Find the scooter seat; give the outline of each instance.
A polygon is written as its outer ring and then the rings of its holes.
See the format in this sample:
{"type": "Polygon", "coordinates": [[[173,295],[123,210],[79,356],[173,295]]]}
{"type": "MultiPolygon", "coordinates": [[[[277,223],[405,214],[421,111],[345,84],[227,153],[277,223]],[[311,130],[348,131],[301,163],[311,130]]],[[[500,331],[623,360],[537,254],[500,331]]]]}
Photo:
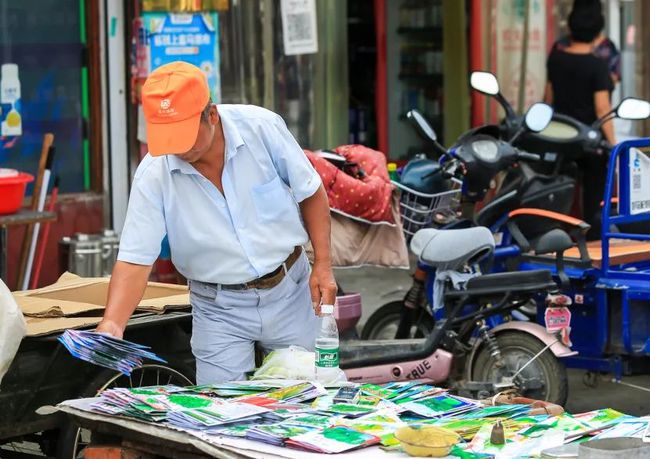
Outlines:
{"type": "Polygon", "coordinates": [[[502,295],[509,292],[514,293],[544,292],[546,290],[557,288],[553,280],[549,270],[532,270],[530,271],[508,272],[482,275],[472,278],[467,282],[465,290],[453,291],[447,292],[446,297],[454,297],[468,295],[486,295],[495,294],[502,295]]]}
{"type": "Polygon", "coordinates": [[[413,253],[422,261],[438,269],[446,269],[453,270],[458,269],[464,265],[476,263],[493,252],[495,244],[494,238],[490,230],[484,227],[472,227],[474,228],[442,230],[428,228],[417,231],[413,237],[410,246],[413,253]]]}

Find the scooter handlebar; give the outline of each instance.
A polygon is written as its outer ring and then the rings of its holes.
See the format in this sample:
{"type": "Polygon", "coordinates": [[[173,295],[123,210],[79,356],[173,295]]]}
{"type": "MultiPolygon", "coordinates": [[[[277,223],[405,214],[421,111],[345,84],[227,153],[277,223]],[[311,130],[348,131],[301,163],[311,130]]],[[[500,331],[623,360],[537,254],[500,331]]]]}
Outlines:
{"type": "Polygon", "coordinates": [[[424,179],[432,177],[436,175],[440,175],[444,178],[447,179],[452,178],[456,175],[452,172],[444,168],[440,168],[424,175],[421,177],[424,179]]]}
{"type": "Polygon", "coordinates": [[[541,160],[541,156],[537,154],[520,151],[518,149],[517,154],[518,158],[524,160],[536,162],[541,160]]]}

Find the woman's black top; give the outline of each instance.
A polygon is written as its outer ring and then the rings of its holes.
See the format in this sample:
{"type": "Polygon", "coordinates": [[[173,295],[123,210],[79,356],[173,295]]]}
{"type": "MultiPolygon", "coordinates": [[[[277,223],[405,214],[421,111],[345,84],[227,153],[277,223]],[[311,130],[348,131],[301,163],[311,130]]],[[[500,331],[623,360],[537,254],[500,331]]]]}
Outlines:
{"type": "Polygon", "coordinates": [[[556,112],[568,115],[588,125],[592,124],[597,118],[594,101],[594,93],[603,90],[613,91],[613,85],[606,62],[593,54],[576,54],[554,49],[548,58],[547,65],[548,81],[552,84],[553,94],[553,106],[556,112]]]}

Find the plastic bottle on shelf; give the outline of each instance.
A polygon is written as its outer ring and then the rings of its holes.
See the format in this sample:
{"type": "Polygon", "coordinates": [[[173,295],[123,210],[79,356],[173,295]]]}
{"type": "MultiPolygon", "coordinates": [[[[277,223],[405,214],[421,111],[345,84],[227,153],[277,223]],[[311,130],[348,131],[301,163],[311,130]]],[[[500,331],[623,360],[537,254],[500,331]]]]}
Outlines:
{"type": "Polygon", "coordinates": [[[393,162],[391,162],[387,164],[387,169],[389,177],[391,181],[397,182],[399,181],[399,177],[397,171],[397,164],[393,162]]]}
{"type": "Polygon", "coordinates": [[[315,375],[317,380],[322,383],[334,382],[338,378],[339,370],[339,335],[336,321],[333,315],[334,309],[334,305],[321,305],[321,326],[315,342],[315,375]]]}
{"type": "Polygon", "coordinates": [[[21,90],[19,78],[18,65],[9,63],[1,66],[0,75],[0,103],[2,107],[2,111],[1,136],[18,136],[22,135],[21,102],[21,90]]]}

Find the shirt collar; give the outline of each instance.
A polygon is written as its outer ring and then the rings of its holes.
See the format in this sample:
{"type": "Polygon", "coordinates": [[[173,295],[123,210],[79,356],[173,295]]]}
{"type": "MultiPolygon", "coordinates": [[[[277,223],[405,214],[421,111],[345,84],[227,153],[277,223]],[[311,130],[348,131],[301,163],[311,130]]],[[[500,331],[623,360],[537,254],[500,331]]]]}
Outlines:
{"type": "MultiPolygon", "coordinates": [[[[234,122],[220,112],[220,118],[223,128],[225,143],[225,148],[226,160],[227,160],[233,157],[241,146],[246,145],[241,135],[234,122]]],[[[171,154],[170,154],[166,156],[168,163],[169,171],[179,171],[185,174],[200,174],[192,165],[176,156],[171,154]]]]}
{"type": "Polygon", "coordinates": [[[245,143],[235,123],[221,112],[219,112],[224,134],[225,143],[226,161],[236,154],[239,148],[245,144],[245,143]]]}
{"type": "Polygon", "coordinates": [[[169,153],[166,157],[169,169],[171,172],[175,171],[179,171],[185,174],[199,174],[197,170],[189,163],[181,159],[177,156],[169,153]]]}

